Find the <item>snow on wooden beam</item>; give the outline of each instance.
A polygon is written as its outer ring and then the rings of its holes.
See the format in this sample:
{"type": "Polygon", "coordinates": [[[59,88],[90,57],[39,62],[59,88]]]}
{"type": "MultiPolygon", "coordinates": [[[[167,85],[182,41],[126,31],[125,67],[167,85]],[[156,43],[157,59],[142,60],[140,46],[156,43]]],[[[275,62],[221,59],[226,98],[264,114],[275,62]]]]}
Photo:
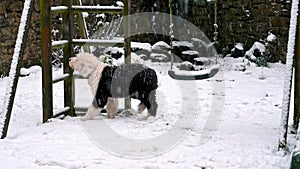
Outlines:
{"type": "Polygon", "coordinates": [[[12,61],[10,69],[8,80],[4,102],[2,113],[0,115],[0,127],[1,139],[4,139],[6,137],[12,110],[16,91],[20,72],[22,58],[25,48],[25,44],[27,40],[29,25],[31,18],[34,0],[25,0],[22,14],[21,18],[18,32],[12,61]]]}
{"type": "Polygon", "coordinates": [[[57,41],[52,41],[52,48],[57,48],[62,46],[68,43],[68,41],[66,40],[61,40],[57,41]]]}
{"type": "MultiPolygon", "coordinates": [[[[71,12],[82,12],[99,13],[121,13],[123,12],[123,8],[122,7],[108,6],[89,6],[73,5],[71,8],[71,12]]],[[[59,13],[64,12],[69,9],[68,8],[67,6],[54,6],[56,7],[51,7],[51,11],[55,13],[59,13]]]]}
{"type": "Polygon", "coordinates": [[[56,83],[61,82],[59,81],[65,80],[65,79],[70,77],[70,74],[66,73],[67,74],[62,74],[61,76],[55,77],[53,79],[53,84],[56,83]]]}
{"type": "Polygon", "coordinates": [[[100,13],[122,13],[123,11],[123,7],[107,6],[87,6],[73,5],[71,9],[73,13],[74,12],[83,12],[100,13]]]}
{"type": "Polygon", "coordinates": [[[283,92],[282,109],[280,125],[279,148],[278,146],[278,150],[286,149],[287,142],[288,122],[290,106],[291,91],[293,72],[294,53],[295,51],[296,32],[297,26],[297,20],[298,12],[299,0],[294,0],[292,4],[291,12],[291,16],[289,32],[288,45],[286,62],[286,66],[284,83],[283,92]]]}
{"type": "Polygon", "coordinates": [[[53,117],[55,118],[61,116],[61,115],[65,115],[67,111],[68,112],[70,109],[70,107],[66,107],[59,109],[55,110],[53,117]]]}
{"type": "Polygon", "coordinates": [[[54,6],[56,7],[51,7],[51,11],[53,12],[57,12],[58,13],[66,11],[68,8],[67,6],[54,6]]]}
{"type": "Polygon", "coordinates": [[[124,45],[124,41],[123,39],[111,40],[107,40],[91,39],[73,39],[73,43],[76,45],[85,46],[83,45],[96,46],[122,46],[124,45]]]}

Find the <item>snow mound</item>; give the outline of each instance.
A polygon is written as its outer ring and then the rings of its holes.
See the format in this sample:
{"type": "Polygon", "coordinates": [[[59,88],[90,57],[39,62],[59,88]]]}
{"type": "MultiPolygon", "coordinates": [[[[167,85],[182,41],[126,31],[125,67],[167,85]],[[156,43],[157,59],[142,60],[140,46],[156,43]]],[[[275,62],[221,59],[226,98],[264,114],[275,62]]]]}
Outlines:
{"type": "Polygon", "coordinates": [[[270,33],[269,34],[266,40],[268,41],[266,42],[276,42],[277,40],[277,38],[274,34],[270,33]]]}
{"type": "Polygon", "coordinates": [[[182,46],[192,48],[193,46],[194,45],[190,42],[186,41],[173,41],[172,45],[178,47],[182,46]]]}
{"type": "Polygon", "coordinates": [[[41,67],[39,66],[33,66],[29,68],[21,68],[20,73],[20,75],[26,76],[32,73],[36,73],[40,71],[41,69],[41,67]]]}
{"type": "Polygon", "coordinates": [[[171,48],[170,45],[169,45],[165,42],[164,41],[160,41],[156,43],[152,46],[152,49],[157,50],[167,50],[171,48]]]}
{"type": "Polygon", "coordinates": [[[189,50],[187,51],[183,51],[182,54],[185,55],[199,55],[199,52],[197,51],[189,50]]]}
{"type": "MultiPolygon", "coordinates": [[[[151,44],[147,43],[133,42],[131,42],[131,48],[134,49],[140,49],[145,50],[149,52],[151,52],[152,49],[151,44]]],[[[159,43],[158,45],[160,45],[159,43]]]]}
{"type": "Polygon", "coordinates": [[[243,44],[241,43],[237,43],[235,46],[235,48],[241,51],[245,50],[244,49],[243,44]]]}

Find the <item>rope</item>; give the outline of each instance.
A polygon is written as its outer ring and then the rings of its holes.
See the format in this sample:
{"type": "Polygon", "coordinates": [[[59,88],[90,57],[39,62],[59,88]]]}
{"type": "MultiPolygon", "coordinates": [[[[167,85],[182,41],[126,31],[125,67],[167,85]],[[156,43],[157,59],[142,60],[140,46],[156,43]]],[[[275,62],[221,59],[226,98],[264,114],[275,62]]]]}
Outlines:
{"type": "Polygon", "coordinates": [[[217,0],[215,0],[214,3],[214,39],[213,37],[214,42],[217,42],[218,38],[218,31],[217,16],[217,0]]]}
{"type": "Polygon", "coordinates": [[[174,0],[169,0],[170,17],[170,27],[169,25],[170,31],[169,33],[170,37],[170,44],[171,50],[170,48],[169,53],[171,57],[171,69],[172,71],[173,67],[174,58],[172,54],[173,46],[173,40],[174,38],[173,25],[174,27],[173,23],[172,10],[173,12],[172,7],[172,1],[174,0]]]}

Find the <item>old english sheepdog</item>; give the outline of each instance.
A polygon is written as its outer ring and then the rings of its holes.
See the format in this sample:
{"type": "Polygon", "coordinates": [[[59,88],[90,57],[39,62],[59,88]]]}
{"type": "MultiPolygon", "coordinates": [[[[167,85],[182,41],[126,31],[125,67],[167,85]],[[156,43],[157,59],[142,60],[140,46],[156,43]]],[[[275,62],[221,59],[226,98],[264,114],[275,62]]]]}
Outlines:
{"type": "Polygon", "coordinates": [[[148,112],[148,116],[156,116],[157,108],[158,106],[156,100],[156,91],[158,84],[156,72],[152,69],[145,66],[141,64],[127,64],[119,66],[111,66],[103,63],[98,60],[93,54],[87,53],[80,53],[75,57],[71,57],[69,63],[70,67],[76,71],[81,75],[88,78],[88,84],[90,85],[94,98],[92,103],[89,107],[85,115],[80,120],[89,120],[99,114],[102,109],[106,106],[107,114],[107,118],[114,118],[118,110],[118,105],[117,98],[121,98],[125,97],[130,96],[141,101],[138,107],[139,113],[143,111],[147,108],[148,112]]]}

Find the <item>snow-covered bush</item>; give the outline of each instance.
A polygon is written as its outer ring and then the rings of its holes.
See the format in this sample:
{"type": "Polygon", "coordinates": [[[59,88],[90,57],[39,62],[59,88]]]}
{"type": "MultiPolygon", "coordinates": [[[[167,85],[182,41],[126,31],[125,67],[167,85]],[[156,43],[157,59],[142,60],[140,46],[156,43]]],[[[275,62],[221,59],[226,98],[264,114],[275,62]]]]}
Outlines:
{"type": "Polygon", "coordinates": [[[267,38],[265,40],[265,45],[266,49],[265,54],[266,55],[270,58],[267,59],[270,60],[272,62],[276,61],[276,59],[277,55],[281,52],[278,52],[279,47],[279,43],[278,39],[275,35],[270,32],[269,31],[267,38]]]}
{"type": "Polygon", "coordinates": [[[264,44],[260,42],[255,42],[252,46],[247,52],[246,50],[245,57],[248,59],[253,62],[256,62],[257,61],[257,57],[260,57],[262,54],[263,53],[265,52],[265,48],[266,49],[264,44]]]}
{"type": "Polygon", "coordinates": [[[104,55],[99,56],[100,61],[103,63],[105,63],[111,65],[113,64],[113,57],[112,59],[111,55],[106,54],[104,55]]]}
{"type": "Polygon", "coordinates": [[[122,48],[114,47],[108,47],[104,49],[103,53],[107,55],[110,55],[112,58],[117,59],[121,58],[121,55],[122,57],[124,51],[123,50],[122,48]]]}
{"type": "MultiPolygon", "coordinates": [[[[243,57],[247,59],[252,62],[256,63],[257,66],[261,67],[265,67],[267,66],[267,62],[271,60],[275,61],[274,56],[276,56],[277,52],[276,53],[278,46],[278,39],[275,35],[270,32],[269,32],[267,37],[266,38],[259,41],[254,42],[250,49],[245,49],[244,44],[242,43],[236,43],[234,47],[235,48],[232,48],[229,55],[228,56],[236,58],[243,57]]],[[[225,50],[224,53],[228,53],[225,50]]]]}
{"type": "Polygon", "coordinates": [[[267,62],[269,58],[270,57],[265,54],[266,48],[265,43],[263,42],[255,42],[251,48],[245,53],[245,58],[249,59],[251,61],[256,63],[257,65],[257,66],[261,67],[261,66],[265,67],[267,66],[267,62]]]}

